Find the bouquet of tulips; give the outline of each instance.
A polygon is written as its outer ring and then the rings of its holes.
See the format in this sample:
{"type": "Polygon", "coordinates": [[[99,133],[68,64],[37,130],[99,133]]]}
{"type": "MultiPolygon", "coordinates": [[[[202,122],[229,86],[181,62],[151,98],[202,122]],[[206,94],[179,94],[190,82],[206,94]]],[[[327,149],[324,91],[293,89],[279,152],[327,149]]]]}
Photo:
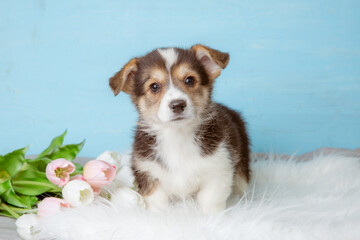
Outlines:
{"type": "MultiPolygon", "coordinates": [[[[76,156],[81,150],[84,144],[84,141],[78,144],[63,145],[63,141],[66,131],[61,135],[54,138],[46,149],[35,158],[31,159],[26,159],[25,154],[28,148],[19,149],[0,157],[0,214],[9,217],[19,218],[17,221],[18,231],[21,236],[30,236],[32,223],[36,221],[37,218],[56,213],[63,208],[75,207],[90,204],[96,195],[100,194],[102,188],[112,182],[117,172],[121,167],[120,160],[121,156],[119,153],[106,151],[95,160],[89,161],[83,166],[73,162],[76,156]]],[[[121,194],[125,191],[133,190],[125,188],[118,192],[121,194]]],[[[134,190],[135,196],[139,195],[134,190]]]]}

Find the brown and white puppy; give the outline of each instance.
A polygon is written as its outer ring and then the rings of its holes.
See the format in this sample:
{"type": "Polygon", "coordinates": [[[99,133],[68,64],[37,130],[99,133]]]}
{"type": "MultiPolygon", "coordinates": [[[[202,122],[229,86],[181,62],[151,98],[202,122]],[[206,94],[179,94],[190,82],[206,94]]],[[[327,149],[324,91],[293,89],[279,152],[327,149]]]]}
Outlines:
{"type": "Polygon", "coordinates": [[[193,197],[197,200],[204,213],[213,213],[225,209],[227,200],[232,191],[239,193],[246,191],[250,176],[249,163],[249,142],[244,122],[238,113],[211,100],[213,83],[227,65],[229,60],[229,55],[202,45],[195,45],[189,49],[171,48],[163,48],[157,49],[142,57],[132,59],[118,72],[110,80],[110,87],[116,96],[121,91],[129,94],[139,113],[139,119],[133,146],[132,161],[132,167],[140,192],[143,196],[149,209],[156,210],[166,208],[172,200],[193,197]]]}

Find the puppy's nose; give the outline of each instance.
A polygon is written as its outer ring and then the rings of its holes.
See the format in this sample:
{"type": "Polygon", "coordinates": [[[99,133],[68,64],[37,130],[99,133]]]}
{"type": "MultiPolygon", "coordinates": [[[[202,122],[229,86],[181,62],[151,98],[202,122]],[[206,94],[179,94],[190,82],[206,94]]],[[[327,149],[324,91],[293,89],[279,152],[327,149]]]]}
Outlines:
{"type": "Polygon", "coordinates": [[[186,102],[184,100],[178,99],[176,100],[174,100],[170,102],[169,107],[174,113],[181,113],[185,110],[186,106],[186,102]]]}

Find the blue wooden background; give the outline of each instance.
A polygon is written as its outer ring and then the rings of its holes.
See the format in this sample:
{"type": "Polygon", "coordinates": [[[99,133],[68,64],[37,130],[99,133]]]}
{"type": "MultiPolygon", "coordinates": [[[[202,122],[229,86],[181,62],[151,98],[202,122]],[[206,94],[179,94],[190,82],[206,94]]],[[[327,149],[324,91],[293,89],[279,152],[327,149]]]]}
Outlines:
{"type": "Polygon", "coordinates": [[[145,53],[155,48],[168,46],[189,47],[197,42],[231,53],[230,63],[216,83],[214,97],[218,101],[243,112],[247,120],[254,151],[269,151],[287,153],[310,151],[323,146],[354,148],[360,147],[360,0],[295,0],[262,0],[196,1],[192,0],[172,1],[147,1],[143,0],[121,1],[8,1],[0,0],[0,154],[31,144],[29,153],[34,154],[44,149],[52,138],[68,129],[67,143],[79,142],[86,137],[86,143],[81,156],[95,156],[107,149],[124,151],[129,149],[137,116],[128,96],[123,93],[115,98],[108,86],[108,79],[131,58],[145,53]]]}

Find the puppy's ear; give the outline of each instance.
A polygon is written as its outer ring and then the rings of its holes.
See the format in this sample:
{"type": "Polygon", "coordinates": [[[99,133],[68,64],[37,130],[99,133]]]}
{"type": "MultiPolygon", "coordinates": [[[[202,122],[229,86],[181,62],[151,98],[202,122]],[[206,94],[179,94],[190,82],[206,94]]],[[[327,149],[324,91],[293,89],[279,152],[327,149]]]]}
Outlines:
{"type": "Polygon", "coordinates": [[[109,83],[110,86],[115,96],[119,94],[121,90],[122,91],[128,94],[130,94],[133,86],[132,81],[134,81],[135,73],[137,71],[137,67],[138,59],[134,58],[128,62],[123,68],[112,77],[110,78],[109,83]]]}
{"type": "Polygon", "coordinates": [[[208,75],[211,80],[215,80],[220,74],[222,70],[226,67],[229,61],[229,55],[230,54],[221,52],[203,45],[198,44],[191,47],[191,50],[195,53],[197,58],[201,63],[204,67],[208,75]]]}

